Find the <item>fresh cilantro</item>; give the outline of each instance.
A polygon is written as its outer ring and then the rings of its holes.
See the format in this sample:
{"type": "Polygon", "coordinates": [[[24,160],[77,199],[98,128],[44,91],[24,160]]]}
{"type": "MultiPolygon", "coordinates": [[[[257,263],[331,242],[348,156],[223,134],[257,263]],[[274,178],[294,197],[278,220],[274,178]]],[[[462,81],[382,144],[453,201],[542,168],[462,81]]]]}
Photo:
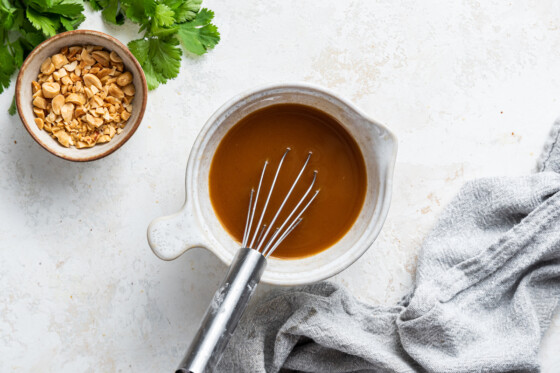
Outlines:
{"type": "MultiPolygon", "coordinates": [[[[85,18],[82,13],[84,9],[82,0],[0,0],[0,93],[9,87],[12,75],[16,72],[32,49],[49,37],[63,31],[76,29],[85,18]]],[[[15,111],[15,100],[8,111],[13,115],[15,111]]]]}
{"type": "Polygon", "coordinates": [[[192,21],[196,16],[201,7],[202,0],[189,0],[181,2],[178,7],[173,9],[175,13],[175,18],[177,23],[181,23],[187,21],[192,21]]]}
{"type": "Polygon", "coordinates": [[[164,39],[154,38],[146,38],[132,41],[128,44],[131,51],[137,58],[144,70],[146,76],[149,89],[155,89],[161,83],[166,83],[168,79],[171,79],[177,76],[179,72],[181,56],[181,50],[178,46],[179,42],[173,38],[164,39]]]}
{"type": "Polygon", "coordinates": [[[0,46],[0,61],[3,61],[0,65],[0,92],[9,87],[11,75],[15,72],[17,66],[15,60],[13,53],[10,49],[8,45],[0,46]]]}
{"type": "Polygon", "coordinates": [[[157,4],[155,10],[154,23],[156,27],[167,27],[172,25],[175,21],[174,16],[174,11],[170,9],[167,5],[163,4],[157,4]]]}
{"type": "Polygon", "coordinates": [[[62,24],[67,31],[75,30],[85,19],[85,15],[81,14],[80,15],[73,19],[61,16],[60,20],[62,24]]]}
{"type": "Polygon", "coordinates": [[[89,2],[93,10],[98,11],[102,10],[103,8],[103,6],[98,2],[100,1],[94,0],[89,0],[89,2]]]}
{"type": "Polygon", "coordinates": [[[44,16],[39,13],[31,8],[28,8],[26,11],[27,18],[35,28],[42,31],[45,35],[49,37],[53,36],[57,33],[57,29],[59,28],[61,24],[59,19],[53,18],[52,19],[46,16],[44,16]]]}
{"type": "Polygon", "coordinates": [[[107,22],[119,25],[123,24],[125,18],[119,3],[119,1],[115,0],[104,1],[107,5],[102,12],[103,17],[107,22]]]}
{"type": "Polygon", "coordinates": [[[16,66],[20,66],[23,64],[24,56],[24,52],[22,44],[20,41],[22,39],[18,39],[9,44],[11,49],[12,55],[14,59],[14,62],[16,66]]]}
{"type": "Polygon", "coordinates": [[[215,13],[207,9],[201,9],[193,21],[184,23],[180,25],[177,36],[185,48],[194,54],[201,55],[207,52],[208,49],[212,49],[220,40],[220,35],[216,26],[210,23],[215,13]]]}
{"type": "Polygon", "coordinates": [[[8,110],[8,112],[10,115],[14,115],[16,112],[16,106],[15,95],[12,100],[12,102],[8,110]]]}
{"type": "Polygon", "coordinates": [[[188,51],[197,55],[202,55],[216,46],[220,39],[220,35],[216,26],[211,23],[215,13],[207,9],[201,9],[202,0],[88,0],[94,10],[101,10],[104,18],[108,23],[121,24],[124,17],[139,25],[139,31],[144,33],[142,38],[132,41],[128,44],[129,48],[141,64],[150,90],[176,77],[179,73],[182,54],[180,44],[188,51]]]}
{"type": "MultiPolygon", "coordinates": [[[[102,18],[107,22],[120,25],[127,19],[139,25],[139,33],[143,33],[143,37],[132,41],[127,45],[139,61],[145,73],[149,89],[154,89],[179,75],[182,53],[181,44],[187,51],[200,56],[217,45],[220,39],[220,35],[216,26],[211,23],[215,13],[207,9],[201,9],[202,0],[88,0],[93,10],[102,11],[102,18]]],[[[85,19],[82,0],[0,0],[0,93],[9,87],[12,76],[22,64],[30,51],[47,38],[64,31],[76,29],[85,19]]],[[[14,101],[10,108],[10,114],[15,113],[14,101]]]]}
{"type": "Polygon", "coordinates": [[[131,2],[127,3],[125,1],[125,5],[127,8],[126,13],[126,17],[130,19],[133,22],[138,24],[145,25],[149,23],[151,17],[155,15],[156,8],[156,4],[155,0],[128,0],[131,2]],[[130,6],[130,4],[134,4],[134,6],[130,6]]]}
{"type": "Polygon", "coordinates": [[[80,16],[84,10],[83,5],[80,1],[70,0],[51,1],[47,0],[32,0],[26,2],[33,8],[42,13],[52,13],[61,15],[70,18],[74,18],[80,16]]]}

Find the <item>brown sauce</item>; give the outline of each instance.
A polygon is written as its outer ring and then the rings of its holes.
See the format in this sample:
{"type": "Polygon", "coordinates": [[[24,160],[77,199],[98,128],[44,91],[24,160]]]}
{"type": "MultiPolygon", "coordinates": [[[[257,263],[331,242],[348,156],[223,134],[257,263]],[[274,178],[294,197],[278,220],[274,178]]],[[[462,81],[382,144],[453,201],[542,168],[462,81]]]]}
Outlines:
{"type": "Polygon", "coordinates": [[[365,162],[357,144],[343,127],[332,117],[311,107],[294,104],[279,104],[259,110],[242,119],[229,130],[218,146],[212,161],[209,176],[209,192],[214,211],[227,232],[240,242],[243,236],[251,188],[257,188],[264,161],[270,161],[263,185],[264,192],[259,199],[262,206],[278,164],[286,149],[291,148],[281,169],[264,221],[269,222],[285,196],[310,151],[313,153],[305,171],[276,224],[280,225],[311,183],[314,169],[318,171],[314,190],[319,189],[320,193],[303,216],[303,220],[275,251],[272,256],[285,259],[294,259],[310,256],[327,249],[343,237],[357,219],[364,202],[367,185],[365,162]]]}

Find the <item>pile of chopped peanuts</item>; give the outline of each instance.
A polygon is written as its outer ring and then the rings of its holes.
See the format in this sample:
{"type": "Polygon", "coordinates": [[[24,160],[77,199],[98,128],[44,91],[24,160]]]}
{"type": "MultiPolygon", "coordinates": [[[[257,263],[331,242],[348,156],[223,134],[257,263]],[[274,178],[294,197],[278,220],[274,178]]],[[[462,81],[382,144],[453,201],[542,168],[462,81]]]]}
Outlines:
{"type": "Polygon", "coordinates": [[[33,97],[33,109],[36,124],[40,130],[45,130],[64,147],[88,148],[97,144],[109,142],[114,136],[121,133],[132,112],[132,102],[135,92],[132,73],[124,70],[123,60],[114,51],[108,52],[100,46],[87,45],[66,47],[62,48],[59,53],[45,59],[41,66],[37,81],[32,81],[33,97]]]}

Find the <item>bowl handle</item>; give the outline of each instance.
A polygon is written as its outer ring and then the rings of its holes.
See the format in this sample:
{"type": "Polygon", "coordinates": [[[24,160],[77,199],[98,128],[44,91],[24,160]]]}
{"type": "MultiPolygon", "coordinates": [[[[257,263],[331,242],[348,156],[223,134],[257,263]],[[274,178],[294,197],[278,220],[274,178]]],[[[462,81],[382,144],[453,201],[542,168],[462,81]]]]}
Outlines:
{"type": "Polygon", "coordinates": [[[371,119],[365,118],[366,121],[369,125],[375,135],[380,141],[376,146],[378,147],[381,146],[380,150],[380,158],[386,160],[386,166],[389,172],[388,178],[392,180],[392,176],[394,166],[396,162],[397,153],[398,147],[398,140],[395,134],[384,125],[377,122],[371,119]]]}
{"type": "Polygon", "coordinates": [[[206,241],[200,233],[201,231],[197,218],[195,216],[191,205],[187,202],[180,211],[174,214],[157,218],[150,223],[147,233],[148,242],[153,252],[160,258],[164,260],[171,260],[175,259],[188,250],[195,247],[209,248],[206,241]]]}

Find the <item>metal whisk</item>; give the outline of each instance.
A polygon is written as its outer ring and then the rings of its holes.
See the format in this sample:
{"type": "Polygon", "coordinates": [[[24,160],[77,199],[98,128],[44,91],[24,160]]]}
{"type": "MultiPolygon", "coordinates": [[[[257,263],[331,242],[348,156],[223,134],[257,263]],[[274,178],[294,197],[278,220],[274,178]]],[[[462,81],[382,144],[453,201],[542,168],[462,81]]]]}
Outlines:
{"type": "Polygon", "coordinates": [[[242,246],[235,256],[226,276],[213,298],[204,316],[198,331],[175,373],[191,373],[212,372],[217,364],[247,305],[265,269],[268,258],[302,220],[302,215],[318,195],[319,189],[310,196],[317,177],[317,171],[313,171],[313,180],[303,195],[284,221],[272,231],[282,211],[309,163],[312,153],[310,152],[297,176],[272,219],[268,223],[264,222],[266,212],[284,161],[291,148],[287,148],[279,163],[262,208],[258,214],[259,198],[263,189],[263,182],[269,161],[265,162],[256,192],[253,188],[250,194],[249,205],[243,237],[242,246]]]}

